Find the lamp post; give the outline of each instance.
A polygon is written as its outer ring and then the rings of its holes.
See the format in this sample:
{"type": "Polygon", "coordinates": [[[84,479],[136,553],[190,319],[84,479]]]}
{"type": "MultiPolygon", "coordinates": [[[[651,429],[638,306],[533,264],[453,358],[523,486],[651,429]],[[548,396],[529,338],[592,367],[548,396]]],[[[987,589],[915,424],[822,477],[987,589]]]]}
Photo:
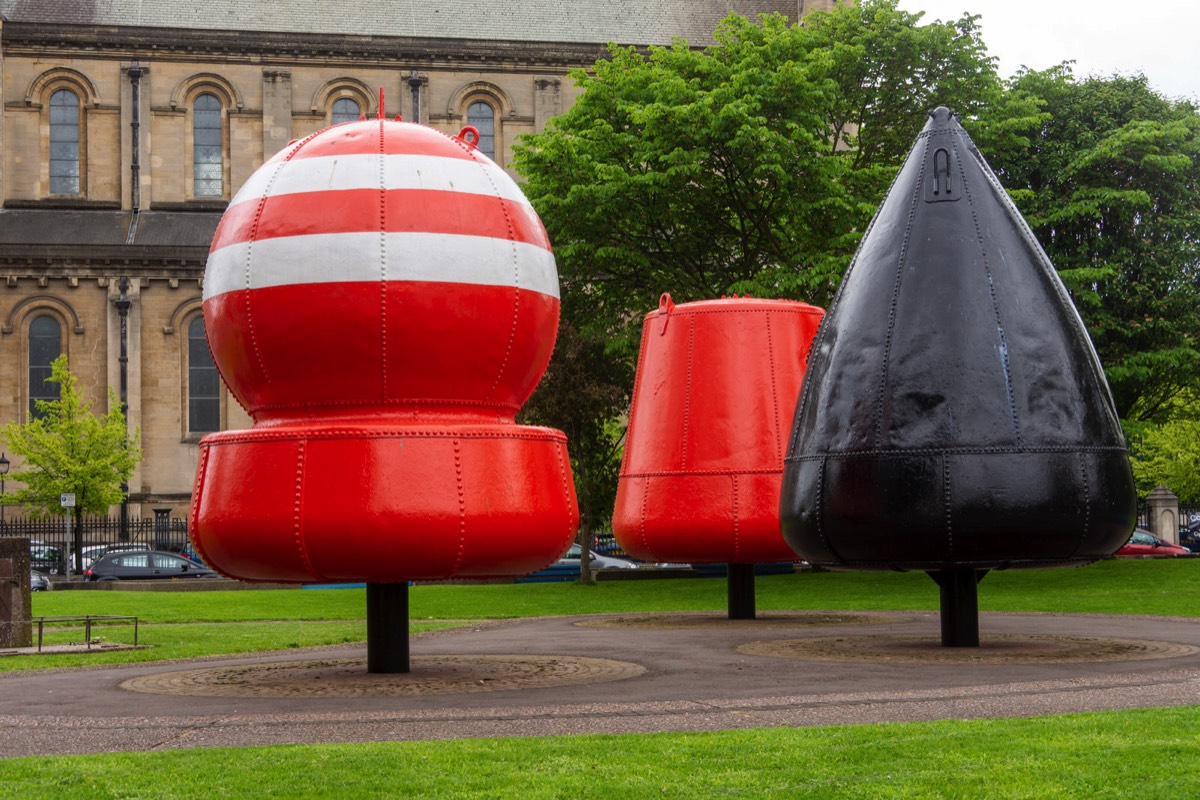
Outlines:
{"type": "MultiPolygon", "coordinates": [[[[128,314],[131,303],[126,293],[129,285],[129,277],[121,276],[118,281],[119,296],[113,301],[119,316],[119,396],[126,432],[128,432],[128,404],[127,400],[128,364],[128,314]]],[[[124,480],[121,485],[122,497],[121,503],[119,541],[129,541],[128,516],[128,483],[124,480]]]]}
{"type": "Polygon", "coordinates": [[[10,460],[6,458],[6,453],[0,453],[0,530],[6,531],[6,524],[4,517],[5,506],[2,499],[5,492],[4,481],[4,477],[8,474],[11,464],[10,460]]]}

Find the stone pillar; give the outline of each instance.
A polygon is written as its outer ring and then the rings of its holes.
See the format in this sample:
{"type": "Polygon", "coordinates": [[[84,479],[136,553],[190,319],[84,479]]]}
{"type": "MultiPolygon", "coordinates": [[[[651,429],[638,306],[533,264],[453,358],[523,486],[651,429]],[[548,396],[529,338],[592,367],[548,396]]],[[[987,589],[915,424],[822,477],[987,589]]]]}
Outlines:
{"type": "Polygon", "coordinates": [[[292,139],[292,89],[290,69],[266,68],[263,72],[263,102],[262,133],[263,157],[268,158],[287,146],[292,139]]]}
{"type": "MultiPolygon", "coordinates": [[[[5,168],[4,159],[0,157],[0,198],[5,198],[8,196],[5,188],[5,168]]],[[[0,116],[2,116],[5,108],[5,102],[4,81],[0,80],[0,116]]],[[[0,35],[0,75],[7,75],[3,68],[4,64],[3,37],[0,35]]],[[[5,138],[4,133],[5,125],[0,124],[0,153],[5,153],[5,138]]],[[[0,18],[0,33],[2,35],[3,23],[3,18],[0,18]]]]}
{"type": "Polygon", "coordinates": [[[28,647],[32,645],[30,574],[31,568],[28,538],[14,537],[0,538],[0,647],[28,647]]]}
{"type": "Polygon", "coordinates": [[[1159,485],[1148,495],[1147,500],[1149,508],[1148,515],[1148,525],[1150,532],[1167,542],[1179,544],[1179,510],[1178,497],[1165,486],[1159,485]]]}
{"type": "Polygon", "coordinates": [[[548,120],[552,117],[562,113],[561,80],[555,77],[535,77],[534,128],[535,132],[542,132],[548,120]]]}
{"type": "MultiPolygon", "coordinates": [[[[128,405],[126,417],[128,431],[145,430],[146,426],[142,417],[143,406],[142,399],[141,338],[142,306],[140,294],[148,279],[131,278],[126,289],[126,298],[131,301],[126,320],[126,401],[128,405]]],[[[119,274],[115,274],[107,279],[107,386],[115,388],[120,386],[120,315],[115,303],[120,296],[119,274]]],[[[129,480],[129,491],[131,495],[140,495],[147,491],[144,461],[137,465],[129,480]]],[[[134,518],[140,518],[137,501],[131,499],[129,509],[134,518]]]]}

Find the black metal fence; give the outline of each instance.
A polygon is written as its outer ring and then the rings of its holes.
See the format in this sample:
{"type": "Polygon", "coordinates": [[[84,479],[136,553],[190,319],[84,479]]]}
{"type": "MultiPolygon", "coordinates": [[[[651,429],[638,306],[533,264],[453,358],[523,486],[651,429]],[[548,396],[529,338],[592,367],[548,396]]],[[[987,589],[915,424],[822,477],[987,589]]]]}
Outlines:
{"type": "MultiPolygon", "coordinates": [[[[84,516],[82,523],[82,547],[103,546],[128,542],[146,545],[152,549],[184,552],[190,549],[186,519],[171,518],[167,513],[156,512],[154,518],[126,519],[124,526],[119,518],[84,516]]],[[[0,527],[0,536],[26,537],[58,549],[62,554],[73,553],[73,520],[68,517],[50,517],[50,518],[6,520],[0,527]]]]}

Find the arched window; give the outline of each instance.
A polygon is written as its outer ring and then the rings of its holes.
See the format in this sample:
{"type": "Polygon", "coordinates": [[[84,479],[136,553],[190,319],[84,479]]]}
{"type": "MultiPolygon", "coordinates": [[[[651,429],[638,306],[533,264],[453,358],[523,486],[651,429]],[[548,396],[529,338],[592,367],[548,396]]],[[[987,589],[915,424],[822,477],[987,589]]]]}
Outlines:
{"type": "Polygon", "coordinates": [[[58,400],[60,396],[60,388],[58,384],[49,382],[52,372],[52,363],[62,354],[61,326],[56,318],[45,314],[35,317],[29,325],[28,334],[28,396],[29,418],[34,419],[43,416],[37,407],[37,400],[49,401],[58,400]]]}
{"type": "Polygon", "coordinates": [[[220,430],[220,384],[218,374],[206,338],[203,316],[195,316],[188,325],[187,370],[188,434],[201,434],[220,430]]]}
{"type": "Polygon", "coordinates": [[[351,98],[345,97],[336,100],[332,105],[331,124],[337,125],[341,123],[358,121],[362,115],[360,107],[357,101],[351,98]]]}
{"type": "Polygon", "coordinates": [[[221,102],[214,94],[205,93],[197,96],[193,104],[193,159],[194,177],[193,194],[197,197],[221,197],[223,193],[223,131],[221,102]]]}
{"type": "Polygon", "coordinates": [[[479,133],[479,141],[476,146],[478,150],[494,160],[495,156],[495,128],[494,124],[495,112],[491,105],[482,101],[475,101],[470,104],[467,111],[467,124],[475,128],[479,133]]]}
{"type": "Polygon", "coordinates": [[[51,94],[49,113],[49,183],[50,193],[56,195],[76,195],[80,193],[80,103],[76,93],[68,89],[59,89],[51,94]]]}

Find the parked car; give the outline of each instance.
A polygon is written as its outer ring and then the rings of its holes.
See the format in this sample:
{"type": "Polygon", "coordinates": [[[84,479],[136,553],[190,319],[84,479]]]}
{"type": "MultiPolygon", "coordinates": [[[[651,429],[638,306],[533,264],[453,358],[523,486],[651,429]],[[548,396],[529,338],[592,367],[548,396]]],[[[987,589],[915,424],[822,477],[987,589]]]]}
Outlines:
{"type": "MultiPolygon", "coordinates": [[[[636,562],[610,556],[601,555],[592,550],[591,555],[591,569],[635,569],[639,566],[636,562]]],[[[555,562],[554,567],[571,566],[579,567],[583,548],[577,543],[573,543],[563,555],[555,562]]]]}
{"type": "Polygon", "coordinates": [[[52,585],[47,574],[35,570],[31,570],[31,585],[30,587],[32,592],[43,591],[48,591],[52,590],[52,585]]]}
{"type": "Polygon", "coordinates": [[[32,569],[48,573],[53,575],[65,573],[66,565],[63,549],[35,540],[30,540],[30,549],[31,565],[32,569]]]}
{"type": "Polygon", "coordinates": [[[143,580],[151,579],[206,578],[219,578],[217,573],[187,558],[171,552],[150,550],[146,551],[130,551],[110,553],[100,557],[83,573],[87,581],[107,581],[125,579],[143,580]]]}
{"type": "Polygon", "coordinates": [[[1173,557],[1190,555],[1191,551],[1186,547],[1169,543],[1143,529],[1135,529],[1128,542],[1115,552],[1115,556],[1138,556],[1173,557]]]}
{"type": "Polygon", "coordinates": [[[95,560],[108,553],[130,551],[150,551],[150,546],[144,543],[130,542],[120,542],[107,544],[86,546],[81,549],[82,568],[85,572],[95,560]]]}

